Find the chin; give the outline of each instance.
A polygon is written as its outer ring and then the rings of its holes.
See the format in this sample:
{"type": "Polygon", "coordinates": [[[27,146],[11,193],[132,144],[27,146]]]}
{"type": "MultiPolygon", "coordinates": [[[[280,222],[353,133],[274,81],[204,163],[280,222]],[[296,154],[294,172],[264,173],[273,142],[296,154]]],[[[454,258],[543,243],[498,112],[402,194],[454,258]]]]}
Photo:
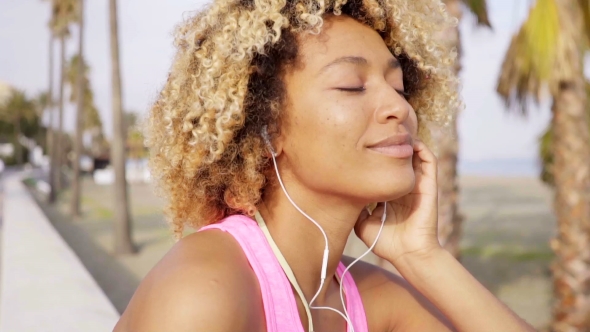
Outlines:
{"type": "Polygon", "coordinates": [[[392,176],[392,172],[388,171],[386,176],[382,175],[378,176],[371,175],[371,180],[366,183],[369,186],[365,187],[369,195],[371,202],[378,202],[395,200],[411,192],[414,188],[416,181],[414,170],[410,167],[409,169],[401,169],[392,176]]]}

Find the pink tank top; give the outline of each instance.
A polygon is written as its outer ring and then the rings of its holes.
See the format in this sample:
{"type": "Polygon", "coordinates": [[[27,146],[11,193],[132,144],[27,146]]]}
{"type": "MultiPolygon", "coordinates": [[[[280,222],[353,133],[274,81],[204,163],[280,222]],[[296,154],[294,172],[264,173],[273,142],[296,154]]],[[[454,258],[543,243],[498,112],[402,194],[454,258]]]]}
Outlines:
{"type": "MultiPolygon", "coordinates": [[[[218,223],[202,227],[199,231],[210,229],[219,229],[231,234],[239,243],[259,281],[265,314],[267,332],[305,332],[300,319],[294,294],[289,282],[265,237],[258,225],[253,219],[243,215],[234,215],[226,218],[218,223]]],[[[346,304],[355,332],[368,332],[368,328],[364,309],[359,292],[351,275],[347,273],[342,281],[346,297],[346,304]]],[[[336,272],[341,279],[345,267],[341,261],[336,272]]]]}

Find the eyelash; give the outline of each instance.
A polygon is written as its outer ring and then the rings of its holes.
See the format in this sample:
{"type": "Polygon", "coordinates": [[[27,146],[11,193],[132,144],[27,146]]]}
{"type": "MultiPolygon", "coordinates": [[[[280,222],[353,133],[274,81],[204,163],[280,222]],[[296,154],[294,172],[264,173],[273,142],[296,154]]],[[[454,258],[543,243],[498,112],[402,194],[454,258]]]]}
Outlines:
{"type": "MultiPolygon", "coordinates": [[[[348,92],[361,92],[365,91],[365,87],[361,87],[357,88],[339,88],[337,89],[343,91],[348,92]]],[[[407,99],[410,97],[410,93],[407,92],[402,90],[396,90],[396,92],[406,99],[407,99]]]]}
{"type": "Polygon", "coordinates": [[[361,87],[357,88],[338,88],[338,90],[349,92],[361,92],[365,91],[365,89],[364,87],[361,87]]]}

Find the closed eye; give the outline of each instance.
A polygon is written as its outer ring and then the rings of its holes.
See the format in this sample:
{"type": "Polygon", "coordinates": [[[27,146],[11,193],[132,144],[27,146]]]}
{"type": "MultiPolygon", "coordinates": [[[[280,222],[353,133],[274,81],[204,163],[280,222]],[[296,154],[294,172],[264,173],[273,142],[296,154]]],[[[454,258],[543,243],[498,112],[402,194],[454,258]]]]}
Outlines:
{"type": "Polygon", "coordinates": [[[361,92],[365,91],[365,87],[363,86],[359,87],[355,87],[345,88],[337,88],[337,90],[349,92],[361,92]]]}
{"type": "MultiPolygon", "coordinates": [[[[363,86],[359,87],[341,88],[335,88],[338,90],[348,92],[362,92],[366,90],[367,89],[363,86]]],[[[403,98],[407,100],[410,96],[410,93],[407,92],[403,90],[394,90],[399,94],[403,97],[403,98]]]]}

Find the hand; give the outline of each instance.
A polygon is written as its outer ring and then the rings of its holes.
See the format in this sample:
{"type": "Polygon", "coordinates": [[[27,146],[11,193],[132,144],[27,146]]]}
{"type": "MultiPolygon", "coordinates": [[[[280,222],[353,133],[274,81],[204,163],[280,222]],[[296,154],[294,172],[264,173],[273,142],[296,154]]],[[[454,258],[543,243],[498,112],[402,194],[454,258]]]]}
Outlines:
{"type": "MultiPolygon", "coordinates": [[[[373,252],[380,257],[385,259],[395,265],[400,258],[409,255],[426,255],[441,248],[438,238],[438,199],[437,176],[437,161],[434,155],[423,142],[416,140],[412,160],[416,182],[413,190],[408,194],[387,203],[387,217],[381,234],[373,252]]],[[[364,209],[355,226],[355,234],[368,246],[372,245],[380,228],[384,205],[380,202],[371,215],[364,209]]]]}

